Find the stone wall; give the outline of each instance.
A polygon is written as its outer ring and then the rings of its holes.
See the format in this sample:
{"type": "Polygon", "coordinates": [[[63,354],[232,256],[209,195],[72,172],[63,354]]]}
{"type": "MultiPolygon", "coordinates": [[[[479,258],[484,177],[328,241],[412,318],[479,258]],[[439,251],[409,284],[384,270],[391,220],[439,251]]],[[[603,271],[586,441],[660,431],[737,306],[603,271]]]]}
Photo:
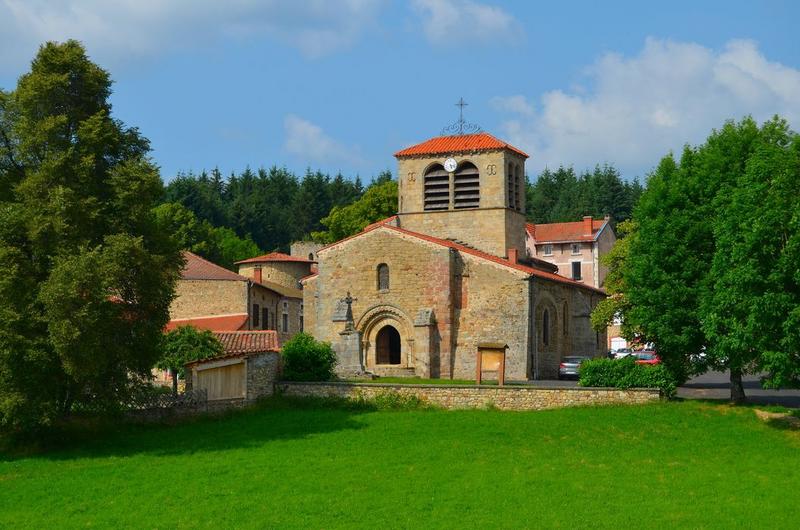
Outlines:
{"type": "Polygon", "coordinates": [[[246,363],[246,401],[252,401],[265,396],[271,396],[274,392],[274,384],[280,371],[280,354],[277,352],[264,352],[248,357],[246,363]]]}
{"type": "Polygon", "coordinates": [[[290,255],[292,256],[310,259],[316,262],[318,250],[324,245],[311,241],[296,241],[291,243],[290,250],[290,255]]]}
{"type": "Polygon", "coordinates": [[[299,289],[299,280],[311,273],[311,263],[306,262],[288,261],[271,261],[260,263],[247,263],[239,265],[238,273],[243,276],[254,279],[256,268],[261,269],[261,275],[262,281],[271,282],[292,289],[299,289]]]}
{"type": "Polygon", "coordinates": [[[181,280],[176,283],[176,297],[170,306],[170,319],[176,319],[242,313],[248,312],[247,306],[248,294],[246,281],[226,280],[181,280]]]}
{"type": "Polygon", "coordinates": [[[504,386],[408,385],[354,383],[301,383],[279,382],[275,386],[282,395],[292,397],[332,397],[348,399],[372,399],[382,394],[395,393],[405,396],[414,396],[429,404],[449,409],[469,409],[493,407],[503,410],[539,410],[587,405],[622,405],[641,404],[658,401],[660,397],[659,389],[620,389],[571,387],[557,388],[540,388],[528,386],[504,386]]]}

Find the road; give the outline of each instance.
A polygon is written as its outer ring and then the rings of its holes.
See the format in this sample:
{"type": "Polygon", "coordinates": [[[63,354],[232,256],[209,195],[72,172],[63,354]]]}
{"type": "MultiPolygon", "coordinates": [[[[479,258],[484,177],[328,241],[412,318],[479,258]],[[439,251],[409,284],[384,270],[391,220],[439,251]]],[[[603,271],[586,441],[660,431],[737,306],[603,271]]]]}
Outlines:
{"type": "MultiPolygon", "coordinates": [[[[729,372],[709,372],[692,379],[678,389],[677,396],[689,399],[719,399],[726,400],[730,398],[729,372]]],[[[779,405],[796,408],[800,408],[800,390],[762,390],[759,380],[759,376],[752,375],[743,377],[743,383],[748,402],[762,404],[779,405]]]]}
{"type": "MultiPolygon", "coordinates": [[[[702,399],[729,400],[730,396],[729,372],[709,372],[692,379],[677,389],[677,397],[688,399],[702,399]]],[[[743,382],[748,402],[760,404],[779,405],[796,408],[800,408],[800,390],[765,390],[760,387],[759,376],[752,375],[743,377],[743,382]]],[[[571,380],[537,380],[524,382],[529,385],[544,388],[573,387],[577,386],[577,381],[571,380]]]]}

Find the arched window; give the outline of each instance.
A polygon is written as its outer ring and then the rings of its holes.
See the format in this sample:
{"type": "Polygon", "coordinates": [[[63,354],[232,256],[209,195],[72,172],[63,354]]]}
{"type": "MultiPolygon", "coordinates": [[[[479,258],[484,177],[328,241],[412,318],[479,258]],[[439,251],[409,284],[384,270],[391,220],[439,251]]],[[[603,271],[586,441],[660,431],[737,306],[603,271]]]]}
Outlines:
{"type": "Polygon", "coordinates": [[[464,162],[458,168],[454,176],[454,209],[475,208],[479,207],[480,197],[480,185],[478,168],[473,164],[469,162],[464,162]]]}
{"type": "Polygon", "coordinates": [[[308,259],[309,261],[313,261],[314,260],[314,256],[313,253],[309,253],[308,255],[308,259]]]}
{"type": "Polygon", "coordinates": [[[434,164],[428,168],[424,176],[424,210],[447,210],[449,206],[449,173],[445,170],[441,164],[434,164]]]}
{"type": "Polygon", "coordinates": [[[564,302],[563,307],[563,334],[565,337],[568,336],[569,332],[569,320],[568,307],[567,302],[564,302]]]}
{"type": "Polygon", "coordinates": [[[389,280],[389,268],[387,264],[383,263],[377,266],[377,286],[378,290],[388,290],[390,285],[389,280]]]}
{"type": "Polygon", "coordinates": [[[550,339],[550,319],[549,312],[546,308],[543,313],[542,320],[542,342],[544,346],[548,346],[550,339]]]}

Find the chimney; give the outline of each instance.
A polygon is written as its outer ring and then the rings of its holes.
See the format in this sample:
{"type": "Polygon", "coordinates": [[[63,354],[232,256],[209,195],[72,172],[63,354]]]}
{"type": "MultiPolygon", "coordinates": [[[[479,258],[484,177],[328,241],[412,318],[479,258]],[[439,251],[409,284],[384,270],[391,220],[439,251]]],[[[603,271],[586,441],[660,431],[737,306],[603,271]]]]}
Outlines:
{"type": "Polygon", "coordinates": [[[262,283],[262,268],[260,267],[255,267],[254,270],[254,281],[258,283],[262,283]]]}
{"type": "Polygon", "coordinates": [[[593,232],[593,220],[592,216],[584,216],[583,219],[584,235],[588,235],[591,236],[593,232]]]}
{"type": "Polygon", "coordinates": [[[517,264],[518,262],[518,250],[515,248],[509,248],[507,252],[508,257],[508,261],[513,264],[517,264]]]}

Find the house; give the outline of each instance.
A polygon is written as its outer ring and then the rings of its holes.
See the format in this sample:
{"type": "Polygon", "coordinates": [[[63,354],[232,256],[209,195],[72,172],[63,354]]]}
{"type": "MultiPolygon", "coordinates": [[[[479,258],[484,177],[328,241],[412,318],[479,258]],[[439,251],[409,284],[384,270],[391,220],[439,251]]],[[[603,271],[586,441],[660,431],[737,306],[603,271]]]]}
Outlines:
{"type": "Polygon", "coordinates": [[[608,216],[603,219],[594,219],[590,216],[584,216],[582,221],[557,223],[540,224],[526,223],[526,251],[528,255],[557,265],[559,274],[580,282],[599,288],[603,287],[608,268],[600,262],[600,257],[608,253],[616,241],[616,236],[608,216]]]}
{"type": "Polygon", "coordinates": [[[170,308],[170,320],[167,330],[183,325],[191,325],[212,331],[275,330],[280,345],[303,328],[303,310],[302,293],[299,288],[287,285],[288,281],[274,281],[255,275],[251,277],[235,273],[190,252],[184,252],[185,264],[176,288],[176,297],[170,308]]]}
{"type": "Polygon", "coordinates": [[[606,293],[590,284],[558,274],[558,266],[526,254],[525,191],[524,166],[528,154],[488,133],[436,137],[398,152],[398,215],[369,226],[360,233],[317,250],[318,271],[302,280],[307,329],[318,339],[332,342],[339,358],[338,369],[342,374],[367,371],[379,374],[450,378],[475,378],[478,345],[500,343],[507,345],[505,366],[507,379],[556,378],[561,357],[574,354],[596,356],[605,351],[606,335],[592,331],[588,315],[606,293]]]}

